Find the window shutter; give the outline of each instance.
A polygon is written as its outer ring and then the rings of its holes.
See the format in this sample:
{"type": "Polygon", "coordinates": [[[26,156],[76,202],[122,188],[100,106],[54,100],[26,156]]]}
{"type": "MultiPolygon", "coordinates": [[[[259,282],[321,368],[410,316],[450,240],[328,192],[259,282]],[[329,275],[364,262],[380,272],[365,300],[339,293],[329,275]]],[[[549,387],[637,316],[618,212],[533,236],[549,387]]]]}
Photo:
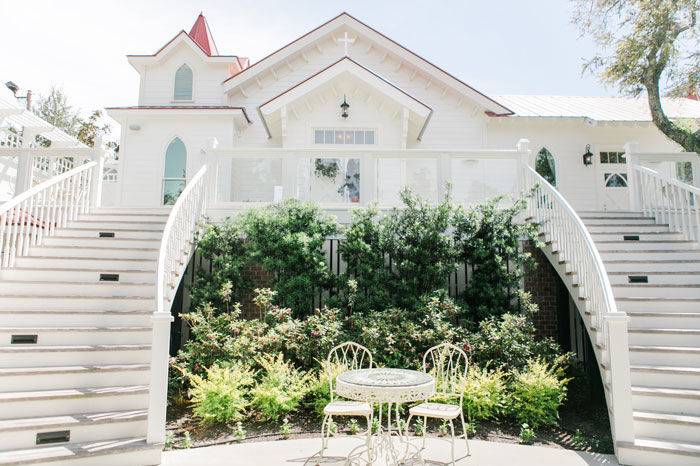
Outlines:
{"type": "Polygon", "coordinates": [[[193,73],[190,67],[184,64],[176,71],[175,77],[174,94],[174,100],[192,100],[193,73]]]}

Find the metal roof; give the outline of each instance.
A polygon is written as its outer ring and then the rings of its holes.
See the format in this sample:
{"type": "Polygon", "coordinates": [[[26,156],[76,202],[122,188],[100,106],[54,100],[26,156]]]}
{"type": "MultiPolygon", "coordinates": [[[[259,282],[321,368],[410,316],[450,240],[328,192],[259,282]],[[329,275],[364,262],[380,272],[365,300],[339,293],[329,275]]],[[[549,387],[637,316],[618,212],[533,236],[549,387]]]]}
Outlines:
{"type": "MultiPolygon", "coordinates": [[[[597,121],[652,121],[646,97],[593,97],[571,96],[535,95],[498,95],[493,98],[514,111],[516,117],[571,118],[587,118],[597,121]]],[[[667,115],[671,118],[700,118],[700,101],[687,98],[662,98],[662,104],[667,115]]]]}

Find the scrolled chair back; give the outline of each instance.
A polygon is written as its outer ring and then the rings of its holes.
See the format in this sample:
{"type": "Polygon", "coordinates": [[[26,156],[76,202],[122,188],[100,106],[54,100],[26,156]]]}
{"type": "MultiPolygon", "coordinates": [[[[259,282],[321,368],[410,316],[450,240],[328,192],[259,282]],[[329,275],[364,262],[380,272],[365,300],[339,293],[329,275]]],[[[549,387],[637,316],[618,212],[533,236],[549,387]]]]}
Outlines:
{"type": "Polygon", "coordinates": [[[333,401],[335,389],[334,388],[335,378],[340,372],[359,369],[372,368],[373,364],[373,360],[371,352],[365,347],[352,341],[348,341],[338,345],[331,349],[326,360],[326,371],[329,383],[331,401],[333,401]]]}
{"type": "Polygon", "coordinates": [[[435,396],[446,398],[454,398],[459,397],[461,406],[464,393],[464,384],[466,379],[468,368],[468,358],[465,351],[453,344],[446,342],[432,347],[425,354],[423,358],[423,370],[434,377],[436,384],[436,389],[435,396]]]}

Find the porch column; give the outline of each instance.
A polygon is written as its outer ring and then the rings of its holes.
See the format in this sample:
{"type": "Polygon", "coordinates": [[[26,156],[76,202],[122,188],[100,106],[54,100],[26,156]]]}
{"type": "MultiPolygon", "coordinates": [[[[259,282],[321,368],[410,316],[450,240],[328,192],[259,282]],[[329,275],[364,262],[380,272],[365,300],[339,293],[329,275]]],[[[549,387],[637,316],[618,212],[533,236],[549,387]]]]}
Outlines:
{"type": "Polygon", "coordinates": [[[28,190],[32,187],[33,163],[33,158],[30,146],[31,142],[36,138],[37,134],[30,131],[25,131],[22,136],[22,149],[24,149],[18,157],[17,173],[14,196],[28,190]]]}
{"type": "Polygon", "coordinates": [[[91,180],[90,193],[90,208],[101,207],[101,202],[103,182],[104,166],[106,156],[105,152],[102,148],[102,140],[99,136],[95,138],[93,151],[90,158],[98,163],[94,168],[91,180]]]}

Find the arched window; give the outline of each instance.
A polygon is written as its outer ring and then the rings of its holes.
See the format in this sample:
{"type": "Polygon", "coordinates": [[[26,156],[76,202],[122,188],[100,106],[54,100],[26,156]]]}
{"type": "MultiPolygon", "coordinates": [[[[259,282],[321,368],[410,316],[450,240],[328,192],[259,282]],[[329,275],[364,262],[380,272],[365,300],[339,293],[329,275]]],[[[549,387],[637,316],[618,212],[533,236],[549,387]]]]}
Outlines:
{"type": "Polygon", "coordinates": [[[166,150],[164,167],[163,186],[163,205],[173,205],[184,189],[186,182],[186,164],[187,154],[185,144],[177,137],[171,141],[166,150]]]}
{"type": "Polygon", "coordinates": [[[557,186],[557,181],[555,161],[554,157],[546,148],[542,148],[538,153],[535,162],[535,170],[547,181],[553,186],[557,186]]]}
{"type": "Polygon", "coordinates": [[[192,100],[193,91],[193,73],[191,68],[187,65],[183,64],[178,69],[175,74],[174,93],[174,101],[187,101],[192,100]]]}

